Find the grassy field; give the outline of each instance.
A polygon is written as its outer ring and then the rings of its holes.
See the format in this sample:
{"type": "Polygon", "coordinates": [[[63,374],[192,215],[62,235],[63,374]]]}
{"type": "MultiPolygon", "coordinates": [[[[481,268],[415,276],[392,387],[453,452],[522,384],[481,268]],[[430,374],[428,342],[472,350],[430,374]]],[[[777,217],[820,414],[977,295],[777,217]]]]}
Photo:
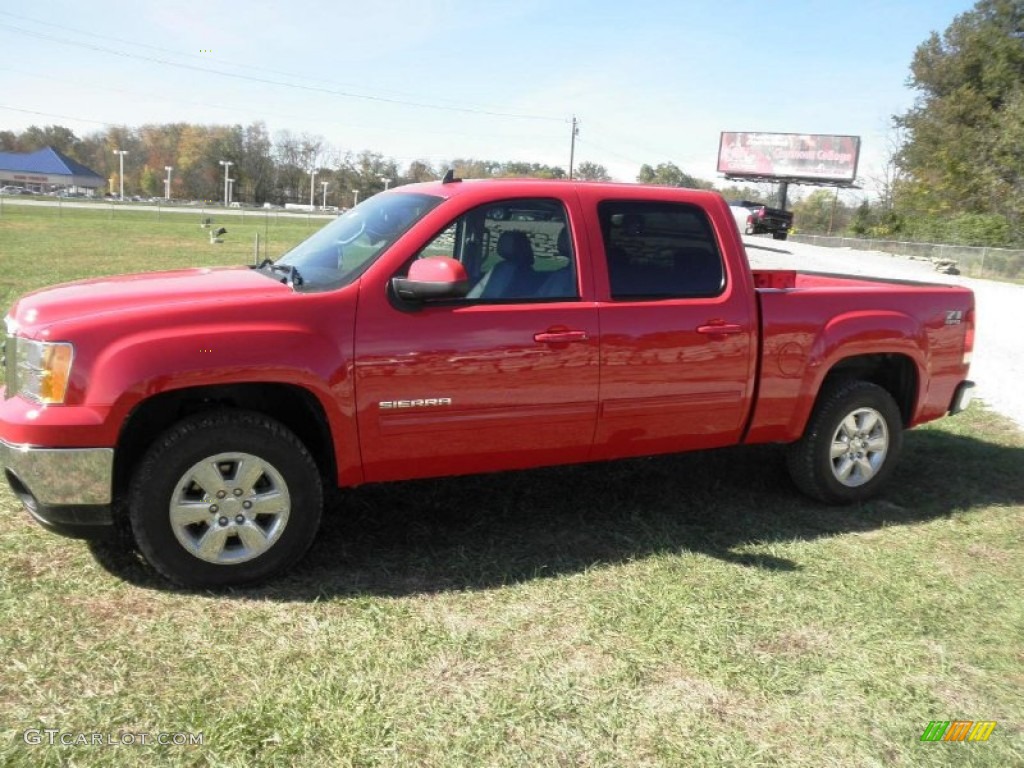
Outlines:
{"type": "MultiPolygon", "coordinates": [[[[771,447],[352,489],[332,508],[309,559],[291,575],[263,588],[228,594],[191,594],[168,589],[132,557],[53,536],[32,524],[6,489],[0,495],[0,765],[596,766],[1007,766],[1024,764],[1024,435],[996,415],[977,409],[908,434],[905,457],[884,498],[849,510],[826,509],[799,496],[785,477],[781,451],[771,447]],[[922,743],[919,738],[930,720],[997,720],[987,743],[922,743]],[[31,729],[56,729],[55,738],[135,739],[136,745],[51,746],[31,729]],[[139,745],[141,734],[202,733],[202,746],[139,745]]],[[[15,232],[25,273],[2,274],[14,294],[27,290],[69,238],[85,253],[98,254],[102,227],[0,219],[2,253],[15,232]]],[[[169,231],[171,256],[149,248],[122,255],[122,268],[149,268],[155,260],[191,258],[187,246],[169,231]]],[[[167,224],[161,218],[127,234],[137,240],[167,224]]],[[[94,255],[88,269],[108,265],[94,255]]]]}
{"type": "Polygon", "coordinates": [[[82,205],[65,204],[60,207],[0,204],[0,313],[4,313],[21,293],[60,282],[95,276],[138,271],[253,263],[256,235],[260,236],[260,257],[276,258],[326,223],[326,219],[259,211],[229,214],[217,209],[164,209],[111,205],[105,210],[86,209],[82,205]],[[199,226],[206,217],[212,219],[214,229],[222,226],[228,230],[221,244],[210,243],[209,230],[199,226]]]}

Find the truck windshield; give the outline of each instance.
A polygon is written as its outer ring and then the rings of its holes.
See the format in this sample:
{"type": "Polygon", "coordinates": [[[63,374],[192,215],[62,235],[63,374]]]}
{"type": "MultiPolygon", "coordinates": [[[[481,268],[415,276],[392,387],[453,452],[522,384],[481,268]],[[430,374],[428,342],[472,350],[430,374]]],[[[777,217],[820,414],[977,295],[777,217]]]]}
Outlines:
{"type": "Polygon", "coordinates": [[[350,283],[372,264],[379,255],[422,217],[442,201],[441,197],[411,193],[389,193],[374,196],[348,211],[285,254],[274,266],[290,267],[302,277],[294,283],[306,289],[336,288],[350,283]]]}

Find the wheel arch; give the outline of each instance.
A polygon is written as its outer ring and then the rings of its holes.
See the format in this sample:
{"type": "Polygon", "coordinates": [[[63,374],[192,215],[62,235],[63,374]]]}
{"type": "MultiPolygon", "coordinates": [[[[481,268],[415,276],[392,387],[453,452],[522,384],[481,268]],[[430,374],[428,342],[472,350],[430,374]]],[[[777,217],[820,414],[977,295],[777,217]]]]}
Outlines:
{"type": "Polygon", "coordinates": [[[838,382],[859,379],[877,384],[888,391],[898,404],[904,426],[911,424],[922,395],[921,388],[930,351],[928,337],[918,320],[905,312],[871,309],[841,313],[827,322],[811,347],[802,387],[803,407],[798,409],[789,427],[794,440],[803,434],[812,415],[826,392],[838,382]]]}
{"type": "Polygon", "coordinates": [[[137,404],[126,417],[119,434],[115,454],[113,490],[115,498],[124,496],[133,474],[153,440],[172,425],[191,415],[211,410],[234,409],[262,413],[280,422],[294,433],[310,452],[325,482],[336,486],[338,473],[334,445],[327,416],[321,403],[313,393],[300,386],[281,383],[238,383],[234,384],[189,387],[167,391],[148,398],[137,404]]]}
{"type": "Polygon", "coordinates": [[[873,383],[889,392],[899,408],[903,428],[910,426],[919,396],[918,390],[920,377],[916,363],[909,356],[901,353],[879,353],[852,356],[840,360],[831,367],[824,377],[818,390],[818,401],[826,390],[830,390],[848,381],[859,380],[873,383]]]}
{"type": "Polygon", "coordinates": [[[813,415],[829,392],[849,381],[860,380],[873,383],[885,389],[895,400],[899,409],[902,426],[907,428],[911,423],[920,398],[921,375],[919,363],[910,355],[903,351],[887,351],[851,355],[837,359],[825,370],[817,376],[805,378],[801,406],[795,409],[787,430],[789,441],[797,440],[804,434],[813,415]]]}

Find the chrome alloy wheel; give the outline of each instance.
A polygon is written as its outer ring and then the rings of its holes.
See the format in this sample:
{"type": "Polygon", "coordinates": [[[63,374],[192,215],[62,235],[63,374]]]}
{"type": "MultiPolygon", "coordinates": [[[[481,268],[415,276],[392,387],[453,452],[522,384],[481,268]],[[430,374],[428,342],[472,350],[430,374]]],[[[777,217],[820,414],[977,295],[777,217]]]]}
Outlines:
{"type": "Polygon", "coordinates": [[[863,407],[850,412],[840,423],[831,439],[831,466],[834,477],[843,485],[852,488],[860,486],[870,481],[884,464],[889,447],[889,432],[886,421],[880,412],[870,407],[863,407]]]}
{"type": "Polygon", "coordinates": [[[257,456],[245,453],[231,452],[210,456],[192,465],[181,477],[174,488],[169,505],[169,516],[172,530],[179,543],[196,558],[218,565],[231,565],[254,559],[270,549],[281,536],[287,524],[291,507],[291,499],[285,479],[274,466],[257,456]]]}

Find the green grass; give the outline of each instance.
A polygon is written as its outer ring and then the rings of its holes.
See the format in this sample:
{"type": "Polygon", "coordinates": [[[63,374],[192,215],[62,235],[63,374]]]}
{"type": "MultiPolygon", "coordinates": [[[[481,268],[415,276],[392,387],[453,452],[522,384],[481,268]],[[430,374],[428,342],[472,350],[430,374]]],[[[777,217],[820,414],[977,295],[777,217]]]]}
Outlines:
{"type": "Polygon", "coordinates": [[[780,450],[744,449],[486,476],[374,486],[347,491],[330,511],[311,555],[295,572],[263,588],[226,594],[192,594],[168,589],[135,558],[50,535],[31,522],[7,490],[0,491],[0,765],[660,766],[1010,766],[1024,763],[1024,472],[1024,435],[988,410],[976,409],[908,434],[904,459],[882,499],[849,509],[826,509],[799,496],[785,477],[780,450]],[[27,745],[22,734],[33,727],[81,733],[203,732],[202,747],[27,745]],[[987,744],[923,744],[918,738],[930,720],[998,720],[987,744]]]}
{"type": "Polygon", "coordinates": [[[322,218],[257,211],[231,215],[217,209],[189,208],[172,210],[112,205],[105,210],[84,209],[81,205],[67,204],[57,207],[4,203],[0,209],[0,314],[5,314],[18,295],[56,283],[89,277],[141,271],[207,266],[249,264],[253,262],[256,234],[260,236],[260,255],[276,258],[328,222],[322,218]],[[203,218],[212,218],[214,228],[224,226],[228,231],[220,245],[209,243],[209,230],[199,226],[203,218]]]}
{"type": "Polygon", "coordinates": [[[311,556],[295,573],[267,587],[223,596],[169,591],[137,562],[47,534],[28,521],[8,493],[0,496],[7,531],[0,544],[0,618],[3,630],[0,759],[7,765],[202,764],[233,765],[572,765],[1003,766],[1021,763],[1023,747],[1024,528],[1022,524],[1024,439],[993,415],[980,411],[909,435],[906,457],[889,493],[880,501],[847,510],[825,510],[800,498],[783,478],[780,456],[774,449],[742,450],[353,490],[332,510],[311,556]],[[25,728],[58,728],[71,732],[203,731],[203,748],[69,747],[28,746],[19,741],[25,728]],[[999,721],[988,744],[921,744],[918,739],[929,720],[958,718],[999,721]]]}

